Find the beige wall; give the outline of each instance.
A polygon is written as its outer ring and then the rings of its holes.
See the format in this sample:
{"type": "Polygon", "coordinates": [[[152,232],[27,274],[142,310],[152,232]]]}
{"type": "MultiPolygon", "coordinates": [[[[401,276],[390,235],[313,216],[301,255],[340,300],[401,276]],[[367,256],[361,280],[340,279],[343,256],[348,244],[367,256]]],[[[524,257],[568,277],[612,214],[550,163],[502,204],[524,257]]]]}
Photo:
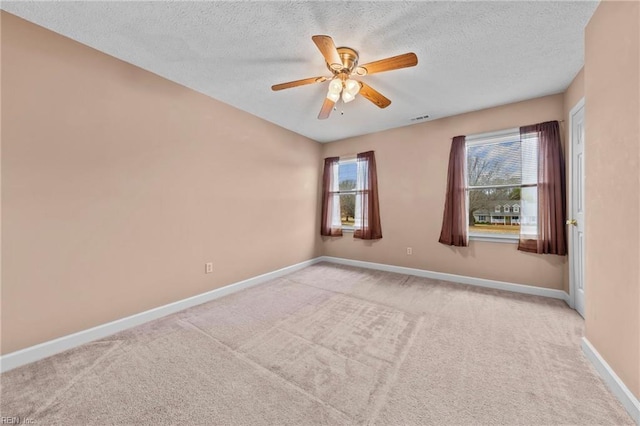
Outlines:
{"type": "Polygon", "coordinates": [[[2,353],[6,353],[136,313],[318,256],[317,188],[322,145],[3,12],[2,13],[2,230],[2,353]],[[204,263],[213,261],[215,273],[204,275],[204,263]]]}
{"type": "MultiPolygon", "coordinates": [[[[562,123],[563,135],[564,151],[566,167],[567,191],[567,217],[571,217],[570,204],[570,189],[572,184],[571,177],[571,153],[570,149],[571,141],[570,114],[572,109],[584,96],[584,67],[578,73],[564,94],[564,123],[562,123]]],[[[564,270],[564,276],[563,280],[565,292],[569,293],[570,279],[569,262],[566,262],[564,270]]],[[[571,252],[571,240],[570,233],[567,237],[567,241],[569,248],[571,252]]]]}
{"type": "Polygon", "coordinates": [[[577,74],[570,85],[564,93],[564,109],[565,131],[564,133],[566,142],[570,140],[569,115],[571,110],[584,96],[584,67],[577,74]]]}
{"type": "Polygon", "coordinates": [[[585,73],[584,78],[586,118],[585,122],[586,222],[585,236],[586,248],[586,336],[636,397],[640,397],[640,158],[640,4],[636,2],[601,2],[587,27],[585,35],[585,73]]]}
{"type": "Polygon", "coordinates": [[[563,95],[560,94],[456,116],[331,143],[324,145],[323,156],[342,156],[370,150],[375,150],[378,170],[379,192],[383,234],[383,240],[372,242],[354,240],[350,233],[341,238],[325,238],[324,243],[324,255],[396,265],[557,289],[562,289],[566,257],[562,256],[532,254],[516,251],[516,244],[471,241],[469,248],[452,248],[438,243],[443,211],[449,153],[452,137],[501,130],[551,120],[562,120],[564,115],[563,95]],[[413,255],[406,255],[406,247],[413,247],[413,255]]]}

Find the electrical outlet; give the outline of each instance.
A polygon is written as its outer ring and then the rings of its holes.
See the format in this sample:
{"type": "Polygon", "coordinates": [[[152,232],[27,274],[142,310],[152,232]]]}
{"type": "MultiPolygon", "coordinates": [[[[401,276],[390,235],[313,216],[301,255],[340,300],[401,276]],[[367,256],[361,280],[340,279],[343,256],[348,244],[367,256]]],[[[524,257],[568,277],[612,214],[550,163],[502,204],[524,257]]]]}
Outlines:
{"type": "Polygon", "coordinates": [[[412,249],[411,247],[407,247],[406,251],[407,253],[407,255],[412,255],[412,249]]]}
{"type": "Polygon", "coordinates": [[[213,263],[206,263],[205,266],[205,273],[208,274],[213,272],[213,263]]]}

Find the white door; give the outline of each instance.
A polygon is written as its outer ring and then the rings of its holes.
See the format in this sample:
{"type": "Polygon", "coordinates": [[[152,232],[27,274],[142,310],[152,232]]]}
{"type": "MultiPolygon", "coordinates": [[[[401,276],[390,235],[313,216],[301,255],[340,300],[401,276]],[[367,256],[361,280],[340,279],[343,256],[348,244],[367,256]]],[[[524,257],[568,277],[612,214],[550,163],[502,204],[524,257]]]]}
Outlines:
{"type": "Polygon", "coordinates": [[[584,183],[584,149],[585,131],[584,98],[573,108],[570,115],[571,137],[571,204],[569,220],[567,220],[568,228],[568,235],[571,243],[569,254],[572,299],[574,303],[574,307],[581,316],[585,317],[585,304],[584,251],[585,245],[584,222],[584,196],[585,192],[584,183]]]}

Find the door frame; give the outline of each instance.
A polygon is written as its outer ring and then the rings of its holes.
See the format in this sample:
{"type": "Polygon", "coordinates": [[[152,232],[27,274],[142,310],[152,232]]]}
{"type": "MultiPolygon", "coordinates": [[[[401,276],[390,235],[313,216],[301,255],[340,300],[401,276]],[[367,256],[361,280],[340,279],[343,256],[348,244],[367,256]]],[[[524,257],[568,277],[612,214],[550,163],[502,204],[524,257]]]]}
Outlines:
{"type": "MultiPolygon", "coordinates": [[[[568,204],[567,208],[568,212],[567,217],[572,216],[573,212],[573,196],[575,188],[573,181],[573,148],[574,144],[573,131],[573,116],[579,109],[585,107],[585,99],[584,95],[572,108],[569,113],[569,138],[567,150],[568,164],[566,175],[568,192],[567,196],[568,204]]],[[[567,232],[569,278],[569,305],[572,309],[576,309],[575,269],[575,263],[572,234],[567,232]]],[[[567,231],[570,229],[570,225],[567,225],[567,231]]],[[[583,149],[584,152],[584,144],[583,149]]]]}

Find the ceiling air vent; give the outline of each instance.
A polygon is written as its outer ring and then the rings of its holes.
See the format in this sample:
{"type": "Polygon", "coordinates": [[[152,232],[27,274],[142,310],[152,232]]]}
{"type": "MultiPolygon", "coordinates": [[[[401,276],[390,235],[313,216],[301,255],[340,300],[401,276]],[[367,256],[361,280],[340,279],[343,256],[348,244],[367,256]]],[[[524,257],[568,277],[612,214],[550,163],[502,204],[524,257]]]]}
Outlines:
{"type": "Polygon", "coordinates": [[[429,118],[429,115],[422,115],[424,116],[420,116],[413,118],[411,118],[411,121],[419,121],[424,120],[429,118]]]}

